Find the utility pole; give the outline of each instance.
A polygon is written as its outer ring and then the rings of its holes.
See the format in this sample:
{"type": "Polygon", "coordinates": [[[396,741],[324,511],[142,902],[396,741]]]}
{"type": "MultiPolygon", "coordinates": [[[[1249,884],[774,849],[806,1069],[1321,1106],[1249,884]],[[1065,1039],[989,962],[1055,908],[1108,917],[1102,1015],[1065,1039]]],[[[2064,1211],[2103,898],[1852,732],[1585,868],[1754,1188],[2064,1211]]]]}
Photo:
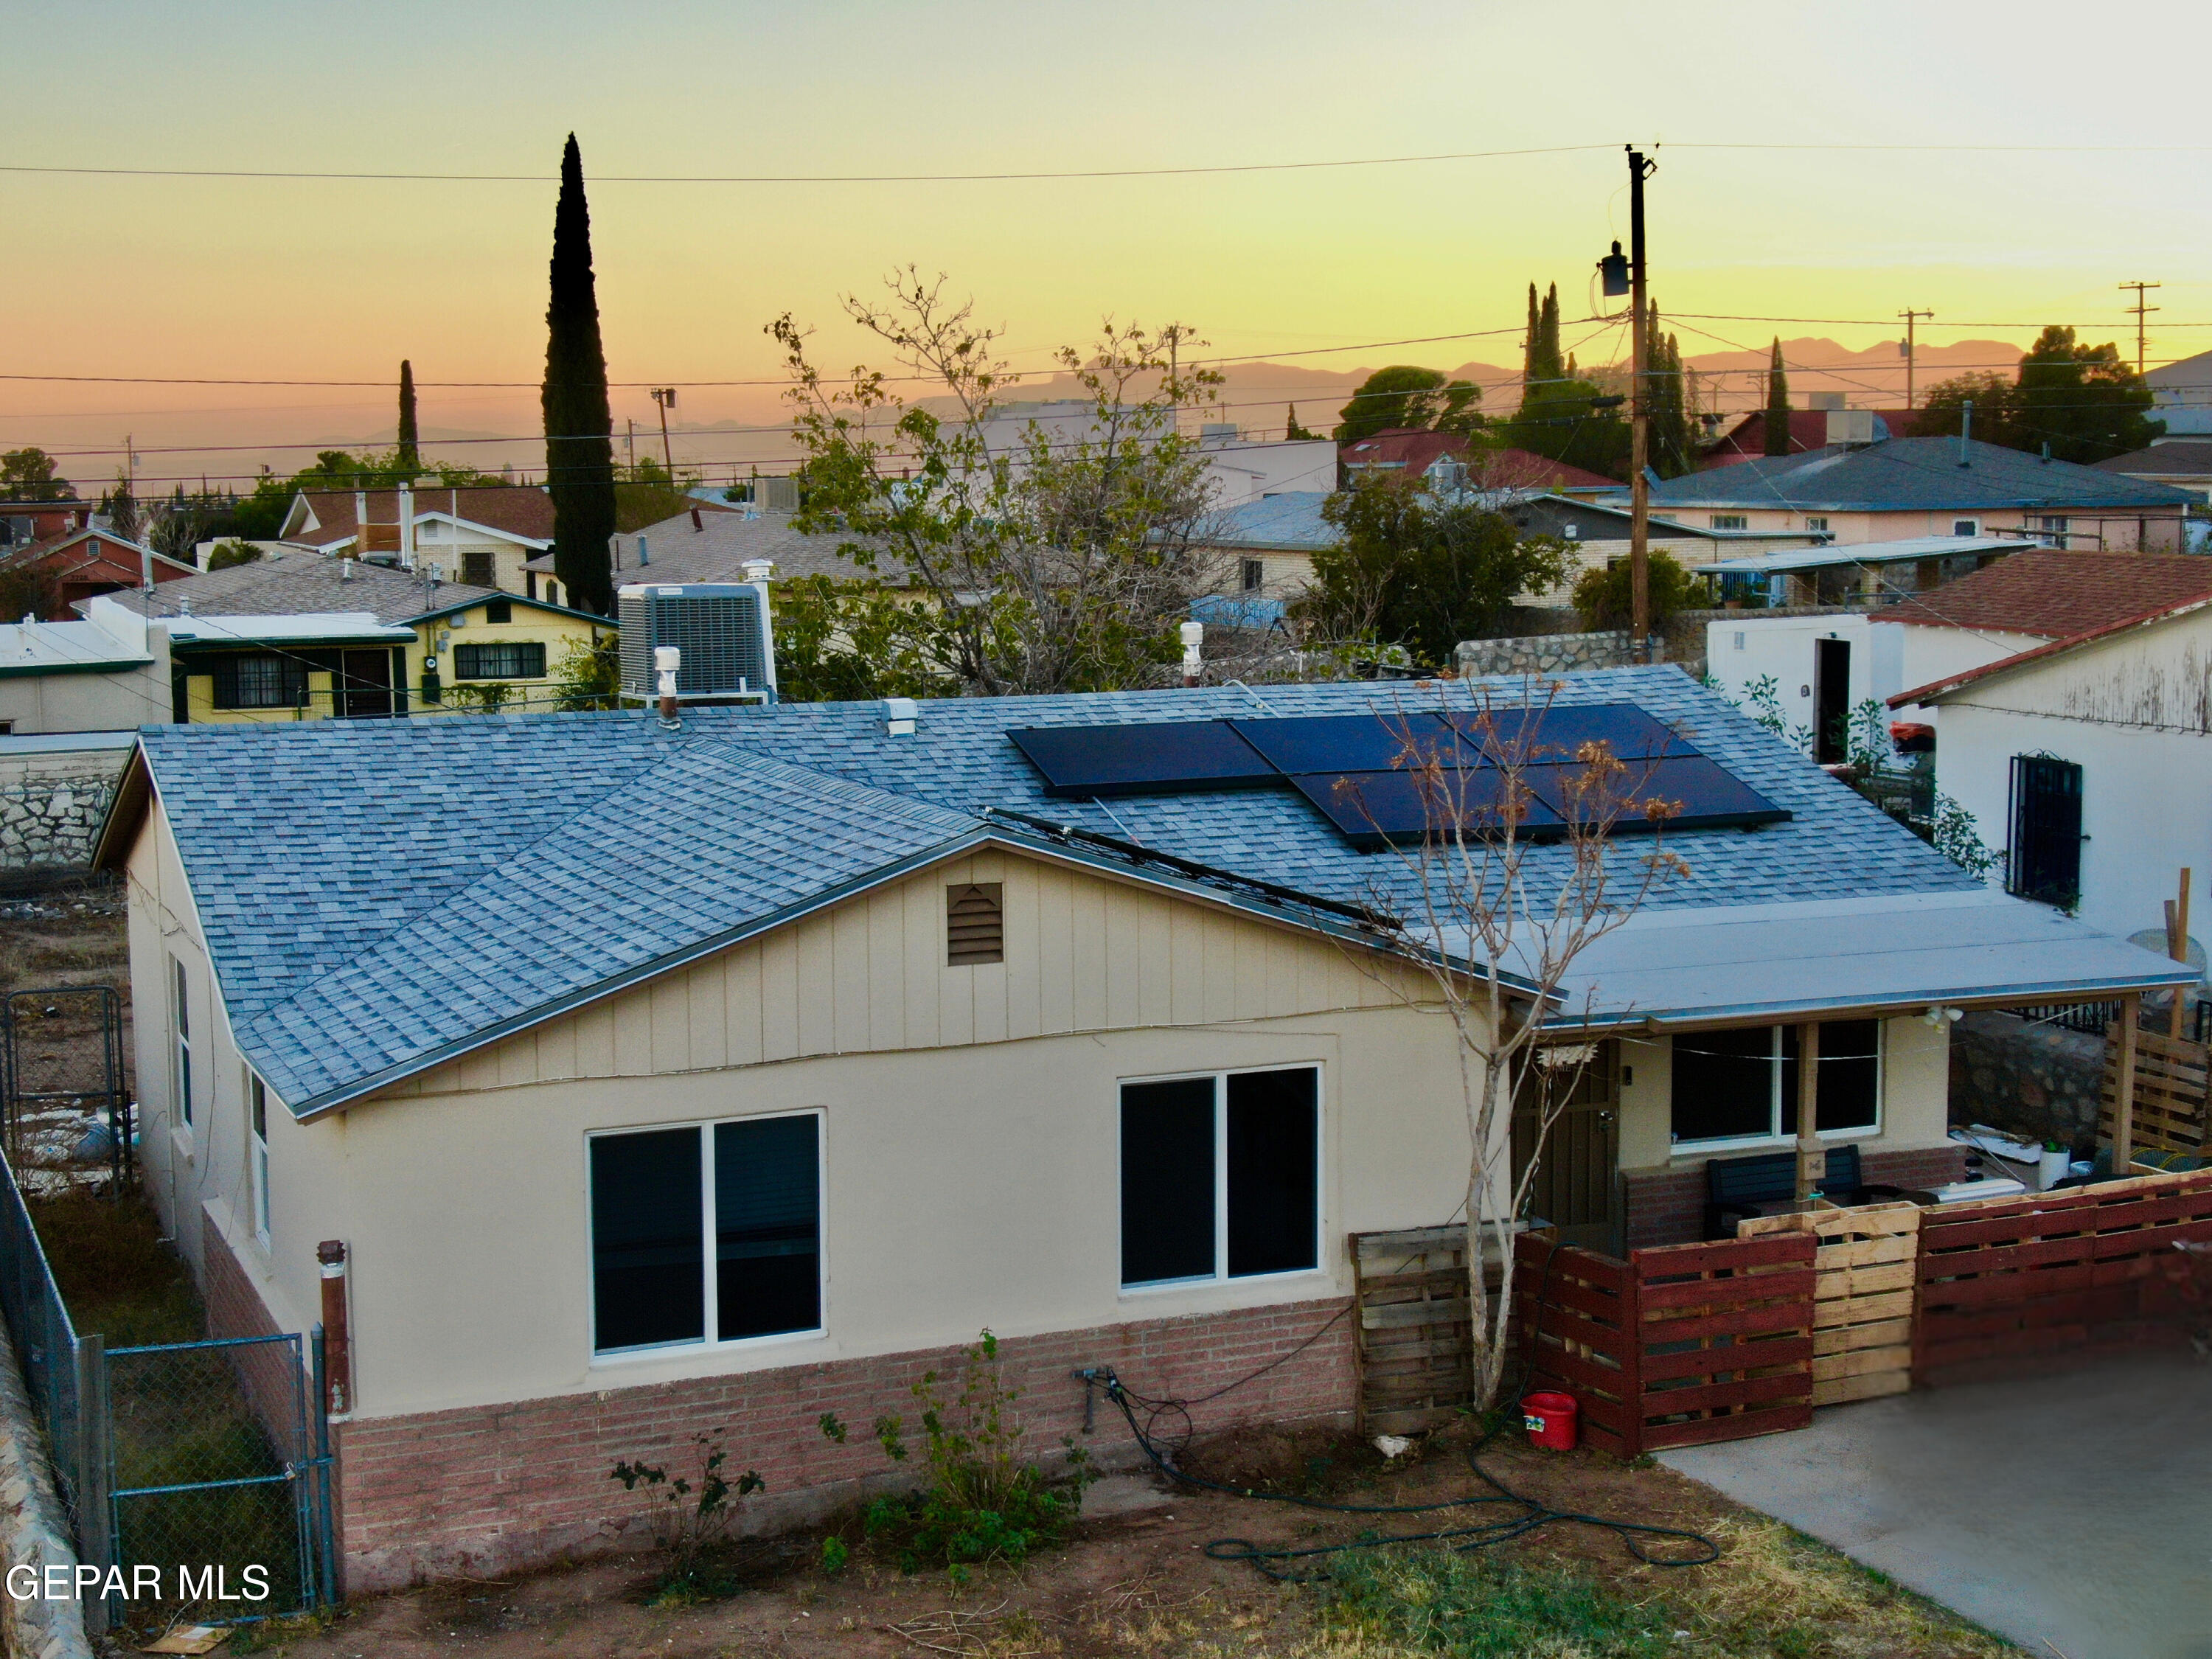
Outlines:
{"type": "Polygon", "coordinates": [[[1900,349],[1907,362],[1906,410],[1911,410],[1915,408],[1916,337],[1915,327],[1917,319],[1931,319],[1935,313],[1930,310],[1916,310],[1909,309],[1898,314],[1907,323],[1907,334],[1900,349]]]}
{"type": "Polygon", "coordinates": [[[627,467],[635,475],[635,422],[633,417],[626,417],[626,434],[625,442],[627,467]]]}
{"type": "Polygon", "coordinates": [[[2148,306],[2144,301],[2147,290],[2162,288],[2161,283],[2122,282],[2117,285],[2121,291],[2134,290],[2137,297],[2136,305],[2129,310],[2137,319],[2138,349],[2138,375],[2144,374],[2146,367],[2146,319],[2148,313],[2163,307],[2148,306]]]}
{"type": "Polygon", "coordinates": [[[1631,186],[1631,292],[1633,312],[1632,335],[1632,637],[1631,657],[1635,663],[1650,661],[1650,618],[1648,546],[1649,486],[1648,476],[1649,409],[1648,364],[1650,353],[1644,181],[1656,167],[1632,147],[1626,150],[1631,186]]]}
{"type": "Polygon", "coordinates": [[[651,395],[659,410],[661,431],[664,442],[664,461],[669,480],[672,483],[674,478],[667,424],[667,413],[677,403],[677,389],[673,387],[651,388],[651,395]]]}

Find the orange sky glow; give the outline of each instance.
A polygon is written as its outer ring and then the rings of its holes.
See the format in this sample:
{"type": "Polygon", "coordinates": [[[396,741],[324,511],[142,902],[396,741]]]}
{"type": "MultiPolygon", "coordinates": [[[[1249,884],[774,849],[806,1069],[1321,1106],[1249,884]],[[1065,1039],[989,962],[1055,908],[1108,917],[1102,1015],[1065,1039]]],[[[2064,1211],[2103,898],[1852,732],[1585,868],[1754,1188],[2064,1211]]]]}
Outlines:
{"type": "MultiPolygon", "coordinates": [[[[1558,282],[1568,319],[1592,315],[1591,264],[1628,228],[1623,142],[1650,145],[1653,290],[1692,360],[1792,342],[1793,386],[1899,404],[1899,310],[1931,308],[1921,378],[2008,362],[2047,321],[2135,349],[2124,280],[2154,280],[2151,362],[2212,349],[2212,209],[2199,100],[2068,88],[2104,49],[2075,7],[1680,4],[943,3],[361,6],[90,0],[10,20],[10,167],[521,174],[522,183],[126,176],[0,170],[9,249],[0,262],[0,447],[41,445],[88,493],[115,475],[126,434],[141,451],[140,490],[302,465],[317,447],[389,443],[398,362],[412,359],[433,456],[534,467],[554,167],[571,128],[583,146],[616,416],[660,443],[647,384],[679,386],[675,453],[719,477],[790,463],[769,322],[784,311],[811,325],[825,365],[887,362],[840,318],[839,300],[909,260],[971,295],[1020,369],[1090,337],[1100,318],[1190,323],[1218,356],[1240,359],[1221,417],[1279,432],[1285,404],[1324,427],[1360,372],[1394,361],[1514,372],[1527,282],[1558,282]],[[1465,161],[1145,178],[881,183],[617,183],[617,177],[1029,172],[1232,166],[1508,149],[1563,151],[1465,161]],[[147,384],[162,379],[371,382],[368,386],[147,384]]],[[[2130,12],[2167,63],[2204,59],[2212,13],[2177,4],[2130,12]]],[[[1586,365],[1624,352],[1622,327],[1596,321],[1565,331],[1586,365]]]]}

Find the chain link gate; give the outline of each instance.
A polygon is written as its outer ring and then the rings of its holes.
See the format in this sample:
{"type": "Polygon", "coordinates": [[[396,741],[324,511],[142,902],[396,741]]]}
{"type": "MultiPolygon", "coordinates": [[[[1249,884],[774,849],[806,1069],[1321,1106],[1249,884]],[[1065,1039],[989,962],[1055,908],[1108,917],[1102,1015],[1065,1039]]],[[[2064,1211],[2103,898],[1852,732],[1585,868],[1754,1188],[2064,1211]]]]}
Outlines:
{"type": "Polygon", "coordinates": [[[327,1425],[322,1409],[322,1334],[318,1328],[308,1348],[296,1334],[108,1350],[104,1363],[112,1559],[131,1584],[136,1569],[152,1567],[161,1574],[157,1595],[110,1601],[111,1619],[140,1626],[182,1614],[208,1623],[295,1613],[336,1603],[327,1425]]]}

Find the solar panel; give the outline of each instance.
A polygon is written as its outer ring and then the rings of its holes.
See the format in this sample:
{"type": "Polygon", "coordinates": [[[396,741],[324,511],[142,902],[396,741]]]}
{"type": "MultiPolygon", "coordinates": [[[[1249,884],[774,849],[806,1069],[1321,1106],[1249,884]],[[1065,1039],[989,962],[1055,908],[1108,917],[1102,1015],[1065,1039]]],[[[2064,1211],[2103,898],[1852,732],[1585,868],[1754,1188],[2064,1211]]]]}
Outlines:
{"type": "MultiPolygon", "coordinates": [[[[1503,774],[1495,770],[1453,770],[1437,781],[1431,775],[1401,770],[1297,775],[1289,781],[1354,848],[1364,850],[1420,843],[1433,825],[1445,834],[1455,818],[1462,819],[1469,834],[1486,836],[1503,833],[1505,827],[1503,774]]],[[[1529,792],[1519,802],[1517,833],[1540,840],[1565,832],[1558,810],[1538,793],[1529,792]]]]}
{"type": "Polygon", "coordinates": [[[1015,729],[1007,734],[1043,778],[1047,794],[1075,799],[1273,787],[1282,782],[1279,772],[1253,750],[1224,720],[1015,729]]]}
{"type": "Polygon", "coordinates": [[[1630,762],[1625,772],[1610,780],[1594,777],[1585,767],[1569,763],[1527,769],[1528,783],[1561,821],[1597,825],[1611,815],[1610,832],[1616,835],[1741,826],[1788,820],[1792,815],[1709,759],[1692,753],[1644,763],[1630,762]]]}
{"type": "Polygon", "coordinates": [[[1629,703],[1531,709],[1510,707],[1479,714],[1455,711],[1444,717],[1465,732],[1488,761],[1507,757],[1534,763],[1571,758],[1586,742],[1604,741],[1617,757],[1632,760],[1697,753],[1694,748],[1641,708],[1629,703]],[[1535,728],[1527,736],[1525,750],[1518,748],[1531,721],[1535,728]]]}
{"type": "Polygon", "coordinates": [[[1418,713],[1238,720],[1230,722],[1248,743],[1285,774],[1384,771],[1399,765],[1410,746],[1420,757],[1433,754],[1447,738],[1447,729],[1434,714],[1418,713]]]}

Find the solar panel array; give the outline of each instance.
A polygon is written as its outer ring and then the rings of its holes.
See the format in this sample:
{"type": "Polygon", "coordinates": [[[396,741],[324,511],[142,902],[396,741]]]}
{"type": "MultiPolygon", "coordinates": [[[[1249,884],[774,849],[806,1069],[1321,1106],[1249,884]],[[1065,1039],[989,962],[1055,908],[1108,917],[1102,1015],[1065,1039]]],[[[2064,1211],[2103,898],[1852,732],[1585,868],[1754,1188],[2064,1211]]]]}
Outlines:
{"type": "Polygon", "coordinates": [[[1015,729],[1008,733],[1055,797],[1083,799],[1287,787],[1311,803],[1352,845],[1366,850],[1413,844],[1456,823],[1475,835],[1559,838],[1580,823],[1618,833],[1754,825],[1791,817],[1641,708],[1626,703],[1583,707],[1222,720],[1015,729]],[[1622,763],[1618,769],[1596,763],[1602,753],[1622,763]]]}

